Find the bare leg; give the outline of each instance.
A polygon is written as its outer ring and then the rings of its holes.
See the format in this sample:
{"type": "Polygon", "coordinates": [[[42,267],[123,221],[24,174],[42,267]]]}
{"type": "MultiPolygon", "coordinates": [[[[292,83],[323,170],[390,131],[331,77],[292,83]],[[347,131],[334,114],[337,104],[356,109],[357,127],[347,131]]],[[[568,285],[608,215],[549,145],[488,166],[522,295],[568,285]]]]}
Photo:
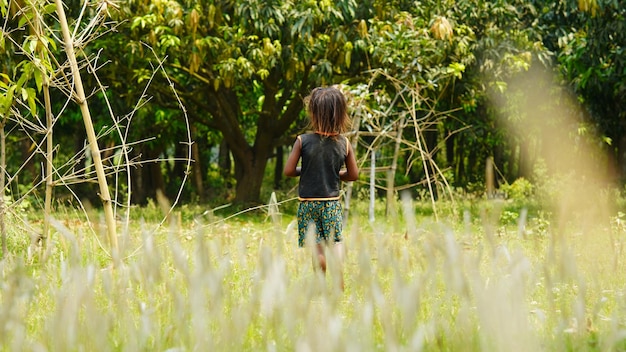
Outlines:
{"type": "MultiPolygon", "coordinates": [[[[332,248],[333,252],[331,255],[333,255],[334,262],[337,266],[337,272],[339,283],[340,291],[344,291],[343,264],[344,257],[344,253],[343,244],[340,242],[336,242],[332,248]]],[[[325,274],[327,270],[327,260],[325,251],[326,243],[317,243],[315,251],[313,261],[313,265],[316,270],[319,268],[325,274]]]]}
{"type": "Polygon", "coordinates": [[[317,254],[317,265],[314,267],[318,268],[317,267],[321,268],[322,272],[326,274],[326,266],[327,268],[326,261],[324,244],[322,243],[318,243],[317,245],[316,243],[317,254]]]}

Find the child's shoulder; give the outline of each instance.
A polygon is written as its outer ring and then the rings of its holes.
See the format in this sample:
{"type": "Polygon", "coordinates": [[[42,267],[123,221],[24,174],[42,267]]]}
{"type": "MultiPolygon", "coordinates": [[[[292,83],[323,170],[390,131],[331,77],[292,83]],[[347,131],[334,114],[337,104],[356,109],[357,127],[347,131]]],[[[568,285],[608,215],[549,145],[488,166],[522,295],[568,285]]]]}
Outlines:
{"type": "Polygon", "coordinates": [[[306,132],[299,135],[298,134],[298,138],[304,139],[305,138],[316,138],[319,136],[316,133],[312,132],[306,132]]]}

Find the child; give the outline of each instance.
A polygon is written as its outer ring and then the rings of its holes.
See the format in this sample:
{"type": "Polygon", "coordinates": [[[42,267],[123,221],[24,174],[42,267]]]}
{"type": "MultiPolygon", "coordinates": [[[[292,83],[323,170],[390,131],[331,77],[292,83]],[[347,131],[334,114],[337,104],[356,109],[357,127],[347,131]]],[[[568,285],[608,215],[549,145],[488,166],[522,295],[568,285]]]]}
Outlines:
{"type": "MultiPolygon", "coordinates": [[[[340,260],[342,253],[342,230],[343,214],[340,200],[340,181],[355,181],[358,177],[358,168],[352,147],[347,138],[340,135],[348,130],[350,126],[346,100],[342,92],[335,87],[315,88],[305,100],[313,132],[298,136],[284,168],[284,175],[292,177],[300,176],[299,185],[299,196],[300,202],[297,213],[299,238],[298,243],[299,247],[304,247],[307,232],[316,233],[316,249],[318,265],[326,273],[326,258],[324,248],[330,241],[334,242],[334,247],[340,260]],[[296,166],[301,158],[301,167],[296,166]],[[308,229],[313,225],[315,231],[308,229]],[[341,169],[345,163],[346,169],[341,169]]],[[[341,285],[343,290],[343,279],[341,285]]]]}

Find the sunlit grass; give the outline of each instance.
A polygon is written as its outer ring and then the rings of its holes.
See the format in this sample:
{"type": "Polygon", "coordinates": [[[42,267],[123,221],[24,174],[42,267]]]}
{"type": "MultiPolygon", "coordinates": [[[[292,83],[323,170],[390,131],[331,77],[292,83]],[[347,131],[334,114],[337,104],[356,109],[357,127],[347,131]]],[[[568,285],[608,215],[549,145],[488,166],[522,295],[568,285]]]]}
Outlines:
{"type": "Polygon", "coordinates": [[[331,257],[327,277],[313,270],[309,249],[299,249],[292,214],[282,214],[277,223],[264,214],[246,214],[223,221],[217,216],[205,216],[202,209],[183,209],[161,228],[137,215],[120,241],[122,261],[114,267],[96,238],[106,238],[97,227],[95,233],[69,216],[56,223],[49,259],[43,263],[37,255],[28,260],[20,232],[10,233],[13,253],[0,263],[0,345],[2,350],[109,351],[275,350],[279,351],[452,350],[505,350],[526,351],[549,350],[620,350],[626,345],[623,248],[626,232],[620,213],[593,226],[562,226],[556,234],[548,217],[537,211],[521,219],[521,209],[482,200],[466,212],[461,208],[439,222],[417,214],[415,229],[406,229],[404,215],[386,219],[380,212],[375,223],[368,223],[365,205],[357,202],[345,230],[344,292],[339,291],[335,258],[331,257]]]}

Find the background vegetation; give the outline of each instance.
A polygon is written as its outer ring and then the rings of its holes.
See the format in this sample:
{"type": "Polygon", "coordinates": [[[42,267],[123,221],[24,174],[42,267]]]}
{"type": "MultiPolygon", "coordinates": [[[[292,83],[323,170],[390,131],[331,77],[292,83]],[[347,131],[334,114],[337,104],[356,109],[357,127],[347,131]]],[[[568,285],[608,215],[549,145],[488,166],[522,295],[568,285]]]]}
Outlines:
{"type": "MultiPolygon", "coordinates": [[[[233,1],[156,1],[65,3],[75,38],[89,102],[105,160],[121,150],[122,141],[133,146],[124,150],[137,167],[128,169],[128,185],[114,186],[135,204],[143,204],[161,194],[186,201],[251,204],[266,200],[272,190],[291,187],[280,176],[281,163],[295,136],[306,126],[301,100],[314,86],[341,83],[353,102],[353,118],[361,123],[354,130],[379,132],[396,128],[396,122],[410,112],[421,129],[406,124],[401,132],[407,145],[422,138],[420,149],[429,155],[451,185],[472,192],[484,184],[485,161],[492,156],[499,184],[509,184],[522,177],[532,182],[538,163],[552,170],[562,150],[544,154],[551,146],[550,129],[567,129],[565,145],[575,149],[584,143],[598,146],[589,157],[598,160],[597,169],[618,185],[623,179],[624,131],[623,7],[620,1],[587,0],[546,2],[524,1],[364,1],[253,2],[233,1]],[[276,168],[273,182],[262,184],[269,164],[276,168]],[[414,92],[412,102],[397,103],[407,90],[414,92]],[[194,164],[189,171],[181,160],[191,154],[194,164]],[[122,130],[114,134],[111,125],[122,130]]],[[[2,124],[7,140],[5,193],[18,200],[27,192],[36,198],[44,192],[44,149],[35,147],[43,140],[43,77],[48,76],[60,88],[51,90],[51,112],[56,116],[50,129],[54,134],[54,163],[60,178],[73,170],[73,183],[55,190],[58,198],[67,198],[69,187],[78,198],[100,204],[94,188],[79,181],[92,178],[78,106],[67,102],[67,87],[71,80],[62,81],[65,60],[54,5],[44,1],[3,1],[2,6],[2,124]]],[[[419,160],[426,155],[406,146],[401,148],[395,187],[406,187],[423,182],[438,183],[419,160]]],[[[362,136],[363,149],[374,149],[383,162],[395,149],[362,136]]]]}

